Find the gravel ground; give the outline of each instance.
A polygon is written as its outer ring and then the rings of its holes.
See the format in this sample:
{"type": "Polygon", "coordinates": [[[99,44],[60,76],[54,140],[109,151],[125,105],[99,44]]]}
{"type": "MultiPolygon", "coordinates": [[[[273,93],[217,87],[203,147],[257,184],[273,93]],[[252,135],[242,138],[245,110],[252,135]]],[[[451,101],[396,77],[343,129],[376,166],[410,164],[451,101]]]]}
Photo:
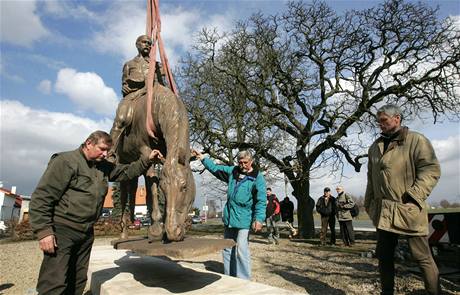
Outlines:
{"type": "MultiPolygon", "coordinates": [[[[361,240],[352,248],[339,246],[335,247],[319,247],[315,241],[309,241],[281,239],[279,246],[268,244],[262,236],[251,236],[251,245],[253,281],[291,290],[302,293],[317,294],[374,294],[379,291],[377,268],[377,260],[373,258],[362,258],[360,253],[375,248],[375,242],[370,240],[361,240]]],[[[0,243],[0,294],[33,294],[42,257],[36,241],[26,241],[13,243],[0,243]]],[[[422,281],[419,277],[407,271],[405,267],[398,265],[396,284],[397,294],[424,294],[422,281]]],[[[215,253],[180,262],[198,268],[203,268],[217,272],[223,272],[222,258],[220,253],[215,253]]],[[[460,287],[457,279],[457,284],[443,279],[442,283],[445,294],[460,294],[460,287]]],[[[105,245],[110,243],[111,238],[97,238],[94,245],[105,245]]],[[[206,238],[213,237],[217,238],[221,235],[207,236],[206,238]]]]}

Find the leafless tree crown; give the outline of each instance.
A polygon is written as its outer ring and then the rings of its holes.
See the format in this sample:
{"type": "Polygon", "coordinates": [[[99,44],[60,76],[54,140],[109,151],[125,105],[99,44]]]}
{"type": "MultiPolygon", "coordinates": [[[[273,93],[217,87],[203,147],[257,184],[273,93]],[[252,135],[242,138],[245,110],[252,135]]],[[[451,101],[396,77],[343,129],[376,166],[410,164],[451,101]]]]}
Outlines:
{"type": "Polygon", "coordinates": [[[190,112],[192,139],[215,158],[231,164],[239,148],[254,150],[262,168],[269,170],[275,169],[287,175],[297,197],[308,194],[310,178],[322,176],[315,172],[320,167],[330,167],[329,171],[341,172],[346,162],[359,171],[368,146],[376,133],[375,110],[384,103],[394,103],[402,107],[405,118],[430,117],[435,121],[442,119],[458,120],[460,111],[459,28],[452,19],[439,20],[436,10],[426,4],[391,0],[365,10],[352,10],[340,15],[323,2],[306,3],[301,1],[288,3],[285,11],[276,15],[266,16],[259,13],[242,22],[237,23],[231,32],[220,34],[211,29],[204,29],[198,37],[193,51],[184,59],[180,71],[182,94],[190,112]]]}

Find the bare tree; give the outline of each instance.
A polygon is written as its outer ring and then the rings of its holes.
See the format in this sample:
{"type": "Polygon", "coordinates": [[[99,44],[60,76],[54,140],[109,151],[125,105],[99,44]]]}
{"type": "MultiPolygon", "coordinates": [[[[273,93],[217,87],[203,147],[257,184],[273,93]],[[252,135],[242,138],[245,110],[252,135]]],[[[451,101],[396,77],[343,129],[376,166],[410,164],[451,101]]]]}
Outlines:
{"type": "Polygon", "coordinates": [[[441,203],[439,203],[442,208],[450,208],[451,206],[450,202],[448,200],[444,199],[439,202],[441,203]]]}
{"type": "Polygon", "coordinates": [[[455,202],[450,205],[452,209],[453,208],[460,208],[460,203],[459,202],[455,202]]]}
{"type": "Polygon", "coordinates": [[[182,96],[190,112],[192,140],[212,156],[228,164],[233,164],[238,149],[250,149],[255,150],[261,170],[272,171],[274,167],[288,178],[298,202],[298,218],[302,237],[311,237],[314,233],[313,212],[314,202],[310,196],[310,180],[328,173],[341,173],[345,165],[350,164],[359,173],[371,136],[376,134],[375,121],[375,109],[384,103],[396,103],[404,109],[404,118],[431,117],[436,121],[440,119],[459,119],[459,47],[460,33],[452,19],[438,20],[436,10],[422,3],[408,3],[398,0],[392,0],[366,10],[354,10],[338,15],[323,2],[293,2],[288,4],[286,12],[270,16],[255,14],[246,21],[237,23],[231,32],[221,35],[212,30],[203,30],[198,38],[193,51],[184,60],[180,70],[182,96]]]}
{"type": "Polygon", "coordinates": [[[364,208],[364,196],[361,196],[353,198],[353,200],[355,203],[356,204],[361,208],[364,208]]]}

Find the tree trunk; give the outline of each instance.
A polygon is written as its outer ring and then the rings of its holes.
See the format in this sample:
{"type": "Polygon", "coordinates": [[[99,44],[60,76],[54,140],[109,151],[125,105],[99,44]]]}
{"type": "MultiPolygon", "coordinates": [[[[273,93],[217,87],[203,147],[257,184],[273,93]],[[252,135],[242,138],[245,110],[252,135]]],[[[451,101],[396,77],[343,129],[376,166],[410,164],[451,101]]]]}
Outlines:
{"type": "Polygon", "coordinates": [[[297,214],[298,218],[299,234],[301,238],[313,238],[315,233],[313,215],[313,211],[315,204],[314,200],[309,196],[309,191],[310,185],[309,181],[307,182],[297,183],[293,183],[292,185],[294,189],[293,194],[296,199],[298,203],[297,214]]]}

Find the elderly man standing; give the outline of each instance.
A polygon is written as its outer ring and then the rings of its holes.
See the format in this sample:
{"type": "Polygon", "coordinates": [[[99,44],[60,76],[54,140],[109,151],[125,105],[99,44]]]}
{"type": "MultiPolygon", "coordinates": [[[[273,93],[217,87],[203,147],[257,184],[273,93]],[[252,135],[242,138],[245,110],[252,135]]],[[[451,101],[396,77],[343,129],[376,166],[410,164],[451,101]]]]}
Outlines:
{"type": "Polygon", "coordinates": [[[318,200],[316,204],[316,211],[320,214],[321,218],[321,222],[320,241],[322,247],[326,244],[326,240],[327,228],[329,227],[331,232],[330,241],[331,246],[336,244],[335,226],[335,222],[336,218],[335,217],[337,208],[336,207],[336,200],[331,194],[331,190],[328,186],[324,188],[324,193],[318,200]]]}
{"type": "Polygon", "coordinates": [[[222,219],[225,227],[224,232],[224,238],[228,239],[232,239],[236,242],[236,246],[229,248],[223,250],[224,274],[248,280],[251,278],[251,268],[249,246],[249,230],[251,227],[256,232],[261,230],[266,211],[266,184],[262,173],[252,166],[253,162],[252,154],[248,151],[242,151],[237,154],[238,166],[233,166],[217,165],[210,159],[205,157],[200,152],[193,150],[191,154],[201,160],[205,168],[218,178],[228,183],[227,200],[224,210],[222,219]]]}
{"type": "Polygon", "coordinates": [[[427,237],[428,231],[427,205],[425,201],[440,178],[440,166],[430,141],[421,134],[411,131],[406,127],[401,126],[402,116],[399,107],[392,105],[385,105],[378,110],[377,118],[382,134],[371,146],[368,152],[368,180],[365,198],[365,208],[377,229],[378,236],[377,245],[377,252],[382,290],[382,294],[394,294],[394,251],[400,235],[406,237],[413,256],[418,263],[422,271],[426,291],[430,294],[439,294],[440,290],[438,269],[431,255],[427,237]]]}
{"type": "Polygon", "coordinates": [[[156,158],[162,157],[161,153],[156,150],[152,151],[149,156],[141,157],[138,161],[124,165],[116,165],[105,160],[112,143],[110,135],[103,131],[96,131],[91,133],[82,145],[76,150],[55,154],[51,158],[45,171],[31,197],[30,210],[30,219],[32,228],[38,239],[40,249],[44,252],[44,256],[39,275],[37,286],[38,294],[82,294],[86,284],[90,254],[94,238],[93,226],[101,214],[104,199],[107,193],[109,181],[119,181],[131,179],[140,175],[146,171],[156,158]]]}
{"type": "Polygon", "coordinates": [[[351,196],[345,192],[343,186],[340,185],[336,187],[337,196],[336,200],[337,206],[337,213],[340,229],[343,245],[352,247],[355,241],[354,235],[354,231],[352,221],[353,218],[350,211],[354,206],[355,204],[351,196]]]}

